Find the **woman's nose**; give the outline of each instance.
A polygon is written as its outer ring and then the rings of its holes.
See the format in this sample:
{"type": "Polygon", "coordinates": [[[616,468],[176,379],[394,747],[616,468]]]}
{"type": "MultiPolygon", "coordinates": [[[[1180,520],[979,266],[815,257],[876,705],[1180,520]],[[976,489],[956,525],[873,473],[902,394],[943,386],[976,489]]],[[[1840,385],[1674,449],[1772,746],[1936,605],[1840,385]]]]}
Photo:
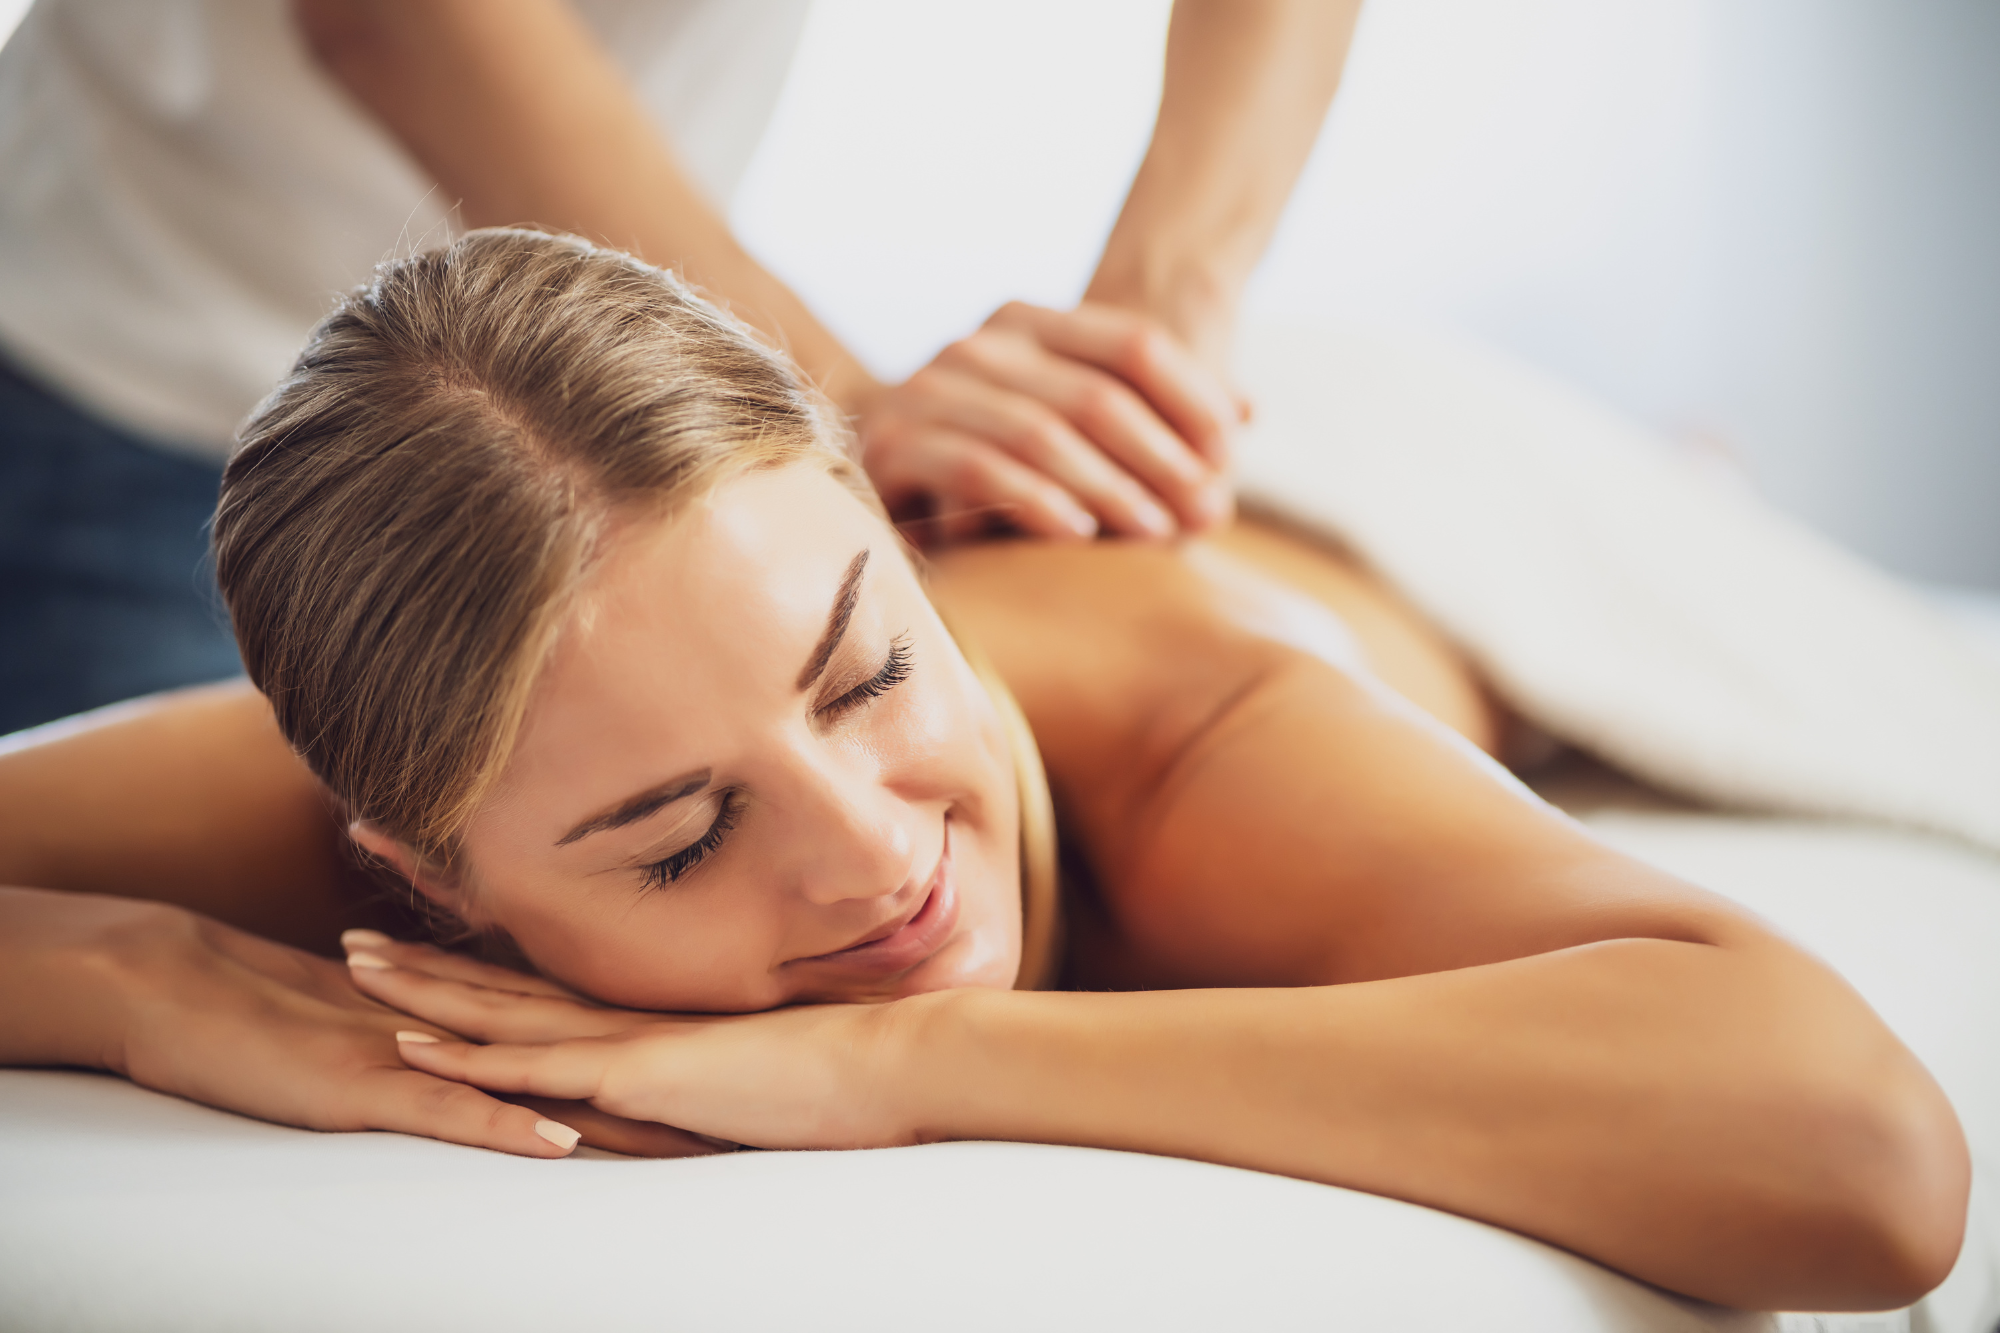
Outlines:
{"type": "Polygon", "coordinates": [[[889,896],[901,889],[912,875],[915,844],[910,822],[916,812],[874,783],[859,783],[852,774],[821,773],[813,784],[813,818],[809,820],[800,871],[801,891],[809,901],[823,905],[850,899],[889,896]]]}

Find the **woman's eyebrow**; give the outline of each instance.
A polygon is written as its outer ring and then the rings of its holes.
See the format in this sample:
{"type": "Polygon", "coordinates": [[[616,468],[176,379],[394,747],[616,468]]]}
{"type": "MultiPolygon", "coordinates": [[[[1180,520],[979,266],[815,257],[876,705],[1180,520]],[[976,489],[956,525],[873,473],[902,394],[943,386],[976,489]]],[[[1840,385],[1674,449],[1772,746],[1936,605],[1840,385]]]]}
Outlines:
{"type": "Polygon", "coordinates": [[[847,629],[858,601],[861,579],[871,551],[865,548],[852,559],[847,567],[829,615],[825,630],[811,657],[798,678],[796,688],[801,692],[807,690],[823,672],[847,629]]]}
{"type": "Polygon", "coordinates": [[[673,802],[702,791],[709,785],[712,777],[711,770],[703,770],[658,785],[634,796],[608,811],[585,820],[560,839],[555,846],[563,847],[596,833],[622,827],[647,817],[673,802]]]}

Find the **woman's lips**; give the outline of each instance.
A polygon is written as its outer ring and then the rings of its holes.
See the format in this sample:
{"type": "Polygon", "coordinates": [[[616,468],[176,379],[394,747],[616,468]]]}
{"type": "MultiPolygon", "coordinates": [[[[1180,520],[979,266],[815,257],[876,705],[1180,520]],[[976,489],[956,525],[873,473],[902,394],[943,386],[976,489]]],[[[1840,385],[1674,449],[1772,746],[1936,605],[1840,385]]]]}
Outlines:
{"type": "Polygon", "coordinates": [[[947,822],[942,852],[924,897],[910,916],[887,923],[853,945],[834,952],[797,959],[795,963],[837,968],[879,976],[906,971],[930,957],[950,936],[957,925],[958,903],[951,865],[949,826],[947,822]]]}

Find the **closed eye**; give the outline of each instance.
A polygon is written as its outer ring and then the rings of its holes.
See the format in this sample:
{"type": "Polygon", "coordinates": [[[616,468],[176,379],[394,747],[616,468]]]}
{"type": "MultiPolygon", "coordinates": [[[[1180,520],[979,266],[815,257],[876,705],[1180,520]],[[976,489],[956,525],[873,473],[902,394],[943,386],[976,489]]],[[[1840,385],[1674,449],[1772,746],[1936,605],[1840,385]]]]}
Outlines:
{"type": "Polygon", "coordinates": [[[897,637],[892,643],[882,667],[867,679],[816,710],[820,717],[829,719],[836,718],[870,701],[886,694],[909,677],[912,669],[912,654],[907,635],[897,637]]]}
{"type": "Polygon", "coordinates": [[[734,828],[743,810],[744,802],[739,792],[727,792],[713,821],[701,838],[679,851],[643,867],[644,885],[647,890],[659,889],[678,881],[691,872],[719,847],[734,828]]]}

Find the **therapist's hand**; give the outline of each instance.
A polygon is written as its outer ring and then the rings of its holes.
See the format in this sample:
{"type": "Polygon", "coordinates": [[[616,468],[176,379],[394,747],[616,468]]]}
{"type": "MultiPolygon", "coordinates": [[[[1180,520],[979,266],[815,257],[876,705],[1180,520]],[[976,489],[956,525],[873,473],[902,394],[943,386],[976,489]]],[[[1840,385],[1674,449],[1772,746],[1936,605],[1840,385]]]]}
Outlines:
{"type": "Polygon", "coordinates": [[[949,346],[908,380],[881,393],[859,417],[863,462],[897,520],[930,519],[910,529],[925,545],[975,534],[997,521],[1032,536],[1079,538],[1102,534],[1158,538],[1213,529],[1233,512],[1227,469],[1231,433],[1242,417],[1238,400],[1154,320],[1117,306],[1087,303],[1067,312],[1015,303],[1003,307],[975,332],[949,346]]]}

